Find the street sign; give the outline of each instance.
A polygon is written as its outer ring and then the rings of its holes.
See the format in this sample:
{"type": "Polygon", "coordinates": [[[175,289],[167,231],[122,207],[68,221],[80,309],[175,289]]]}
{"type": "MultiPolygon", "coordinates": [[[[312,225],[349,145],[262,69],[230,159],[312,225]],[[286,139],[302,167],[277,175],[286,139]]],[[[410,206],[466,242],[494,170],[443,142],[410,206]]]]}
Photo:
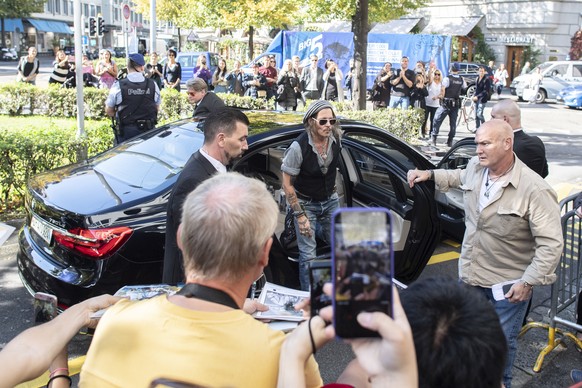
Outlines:
{"type": "Polygon", "coordinates": [[[128,4],[124,4],[122,13],[123,13],[124,18],[129,21],[131,12],[129,5],[128,4]]]}
{"type": "Polygon", "coordinates": [[[88,36],[84,35],[82,37],[82,45],[86,45],[85,46],[89,44],[89,41],[88,36]]]}
{"type": "Polygon", "coordinates": [[[124,4],[122,8],[122,13],[123,17],[122,24],[122,29],[124,33],[130,33],[132,32],[131,19],[130,21],[131,14],[131,10],[129,5],[128,4],[124,4]]]}

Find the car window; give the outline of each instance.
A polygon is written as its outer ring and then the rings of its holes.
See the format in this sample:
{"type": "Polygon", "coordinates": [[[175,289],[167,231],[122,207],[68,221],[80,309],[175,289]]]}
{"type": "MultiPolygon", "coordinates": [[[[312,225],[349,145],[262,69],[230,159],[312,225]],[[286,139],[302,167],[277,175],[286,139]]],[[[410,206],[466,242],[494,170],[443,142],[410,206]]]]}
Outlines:
{"type": "Polygon", "coordinates": [[[438,168],[447,169],[465,169],[467,166],[469,161],[472,157],[476,155],[476,144],[468,144],[466,145],[460,146],[452,152],[444,159],[440,162],[438,168]]]}
{"type": "Polygon", "coordinates": [[[550,69],[546,76],[555,77],[563,77],[567,75],[568,65],[566,64],[559,64],[561,65],[557,65],[550,69]]]}
{"type": "Polygon", "coordinates": [[[210,54],[210,63],[209,67],[216,67],[218,66],[219,56],[215,54],[210,54]]]}
{"type": "Polygon", "coordinates": [[[381,161],[374,156],[351,147],[346,147],[350,153],[352,158],[356,165],[360,173],[360,183],[363,184],[375,186],[385,191],[392,193],[395,191],[391,181],[389,168],[381,161]]]}
{"type": "Polygon", "coordinates": [[[573,77],[582,77],[582,65],[574,64],[573,67],[573,77]]]}
{"type": "Polygon", "coordinates": [[[183,55],[178,58],[178,62],[179,62],[182,68],[187,67],[192,67],[192,57],[189,55],[183,55]]]}
{"type": "Polygon", "coordinates": [[[468,70],[467,68],[468,73],[473,74],[477,74],[478,72],[478,68],[480,68],[476,65],[470,64],[468,64],[468,70]]]}
{"type": "Polygon", "coordinates": [[[180,172],[190,156],[202,146],[203,140],[202,132],[196,128],[197,122],[189,122],[181,126],[175,127],[170,130],[160,132],[154,136],[145,139],[136,143],[130,142],[103,154],[93,161],[95,171],[105,176],[111,177],[125,183],[130,186],[147,189],[154,189],[180,172]]]}
{"type": "Polygon", "coordinates": [[[355,132],[348,132],[344,137],[352,139],[365,144],[373,146],[377,151],[383,153],[392,160],[399,163],[404,170],[414,169],[415,165],[413,161],[408,158],[404,153],[398,150],[393,148],[384,140],[370,134],[359,133],[355,132]]]}

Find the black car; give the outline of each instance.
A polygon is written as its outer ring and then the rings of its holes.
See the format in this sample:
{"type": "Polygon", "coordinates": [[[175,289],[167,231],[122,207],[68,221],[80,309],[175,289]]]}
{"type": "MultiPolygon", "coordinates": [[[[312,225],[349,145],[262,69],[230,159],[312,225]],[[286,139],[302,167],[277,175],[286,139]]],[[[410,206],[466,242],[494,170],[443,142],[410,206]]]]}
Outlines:
{"type": "Polygon", "coordinates": [[[458,62],[460,69],[459,74],[465,81],[467,86],[466,93],[467,96],[471,96],[475,93],[476,83],[479,75],[478,70],[481,66],[485,68],[487,77],[491,80],[492,88],[493,84],[494,74],[492,70],[489,66],[481,64],[476,63],[458,62]]]}
{"type": "MultiPolygon", "coordinates": [[[[26,222],[20,233],[17,260],[21,279],[31,293],[40,291],[57,295],[61,309],[97,294],[113,293],[123,285],[160,283],[165,235],[166,205],[172,188],[189,156],[202,146],[203,134],[197,119],[187,119],[157,128],[83,162],[36,175],[29,181],[26,202],[26,222]]],[[[439,240],[442,227],[459,240],[464,230],[461,193],[452,191],[439,199],[442,204],[437,205],[433,182],[409,187],[405,178],[409,168],[430,169],[435,167],[425,156],[406,143],[383,130],[363,122],[342,120],[342,127],[345,132],[337,183],[341,206],[382,206],[391,210],[393,217],[393,235],[395,255],[395,277],[404,282],[410,282],[419,276],[439,240]]],[[[299,115],[273,112],[249,112],[252,133],[267,129],[248,138],[249,149],[232,169],[264,181],[276,200],[283,202],[280,166],[284,151],[304,129],[299,115]]],[[[448,168],[463,167],[475,152],[473,139],[464,139],[441,162],[448,168]]],[[[291,252],[283,252],[283,262],[272,259],[267,276],[277,282],[291,252]]],[[[281,203],[281,226],[285,216],[284,203],[281,203]]],[[[286,248],[276,243],[277,250],[286,248]]]]}

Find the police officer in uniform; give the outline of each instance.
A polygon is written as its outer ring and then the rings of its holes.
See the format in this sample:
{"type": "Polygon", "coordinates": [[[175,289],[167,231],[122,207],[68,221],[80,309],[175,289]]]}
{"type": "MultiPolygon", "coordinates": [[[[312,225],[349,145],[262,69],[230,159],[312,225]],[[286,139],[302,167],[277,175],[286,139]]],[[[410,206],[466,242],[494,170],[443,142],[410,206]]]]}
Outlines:
{"type": "Polygon", "coordinates": [[[459,64],[455,62],[451,68],[452,74],[443,80],[442,85],[441,93],[439,97],[441,100],[441,106],[438,108],[434,118],[432,137],[432,142],[436,147],[436,142],[440,127],[444,119],[448,116],[449,118],[450,129],[446,146],[451,147],[455,136],[458,113],[460,106],[460,96],[462,91],[466,88],[466,84],[463,78],[458,74],[459,70],[459,64]]]}
{"type": "Polygon", "coordinates": [[[116,145],[124,141],[139,135],[144,132],[154,128],[157,121],[157,115],[160,103],[160,92],[158,86],[153,80],[146,78],[143,74],[145,63],[144,56],[138,53],[134,53],[129,55],[127,66],[128,73],[126,78],[120,80],[113,84],[105,104],[106,113],[111,117],[116,117],[116,124],[114,128],[115,140],[116,145]]]}

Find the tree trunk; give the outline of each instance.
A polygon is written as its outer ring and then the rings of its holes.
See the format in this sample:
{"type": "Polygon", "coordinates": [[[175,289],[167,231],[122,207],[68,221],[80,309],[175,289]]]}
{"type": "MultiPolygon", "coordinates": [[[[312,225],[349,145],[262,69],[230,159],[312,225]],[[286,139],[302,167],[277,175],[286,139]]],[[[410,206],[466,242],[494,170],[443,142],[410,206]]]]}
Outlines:
{"type": "Polygon", "coordinates": [[[248,56],[249,62],[251,62],[253,58],[254,50],[254,28],[253,26],[249,26],[249,30],[248,37],[249,41],[248,42],[248,50],[249,48],[248,56]]]}
{"type": "Polygon", "coordinates": [[[5,18],[3,17],[1,19],[0,17],[0,22],[1,28],[0,26],[1,33],[0,39],[1,38],[0,48],[5,48],[5,18]]]}
{"type": "Polygon", "coordinates": [[[181,34],[180,27],[177,28],[178,40],[178,44],[177,51],[180,52],[181,52],[181,36],[180,36],[181,34]]]}
{"type": "Polygon", "coordinates": [[[352,31],[354,35],[354,73],[352,81],[353,85],[353,90],[354,106],[359,110],[366,110],[366,80],[367,58],[367,38],[369,30],[368,7],[368,0],[358,0],[356,4],[356,11],[352,20],[352,31]]]}

